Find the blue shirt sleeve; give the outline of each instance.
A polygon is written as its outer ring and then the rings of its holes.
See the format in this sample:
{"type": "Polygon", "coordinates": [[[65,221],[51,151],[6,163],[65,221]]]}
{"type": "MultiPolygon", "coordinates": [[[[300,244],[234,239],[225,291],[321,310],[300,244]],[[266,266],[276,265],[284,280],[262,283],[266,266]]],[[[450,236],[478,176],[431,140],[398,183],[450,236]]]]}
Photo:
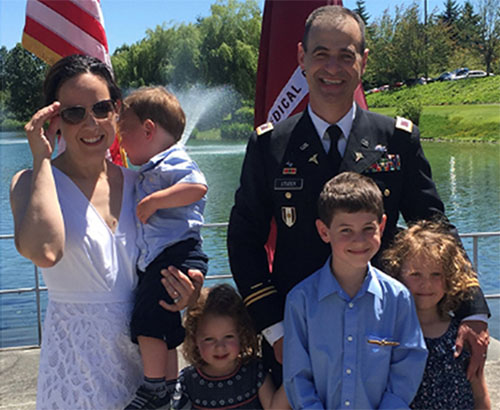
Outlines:
{"type": "Polygon", "coordinates": [[[167,158],[163,162],[158,165],[157,170],[158,174],[163,181],[162,186],[164,187],[168,187],[178,183],[187,183],[207,185],[205,177],[197,165],[195,161],[192,160],[184,150],[175,150],[177,151],[170,152],[167,158]]]}
{"type": "Polygon", "coordinates": [[[305,311],[304,296],[301,292],[291,292],[286,300],[284,326],[285,328],[283,362],[283,381],[287,397],[292,408],[295,409],[323,409],[325,408],[318,395],[315,387],[307,340],[306,317],[305,311]]]}
{"type": "Polygon", "coordinates": [[[405,292],[400,293],[398,299],[398,311],[397,322],[394,327],[397,335],[396,340],[399,340],[399,345],[392,350],[391,362],[387,386],[382,398],[379,408],[384,409],[408,409],[410,404],[418,390],[423,377],[427,356],[427,350],[416,311],[413,299],[410,293],[405,288],[405,292]]]}

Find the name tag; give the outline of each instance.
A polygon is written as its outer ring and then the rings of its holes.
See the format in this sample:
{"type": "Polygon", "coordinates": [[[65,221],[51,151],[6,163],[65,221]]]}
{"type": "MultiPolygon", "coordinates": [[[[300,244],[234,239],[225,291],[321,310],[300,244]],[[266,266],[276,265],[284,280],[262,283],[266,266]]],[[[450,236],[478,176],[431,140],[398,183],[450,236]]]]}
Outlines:
{"type": "Polygon", "coordinates": [[[301,178],[296,178],[292,179],[286,178],[279,178],[274,180],[274,190],[302,190],[303,188],[303,179],[301,178]]]}

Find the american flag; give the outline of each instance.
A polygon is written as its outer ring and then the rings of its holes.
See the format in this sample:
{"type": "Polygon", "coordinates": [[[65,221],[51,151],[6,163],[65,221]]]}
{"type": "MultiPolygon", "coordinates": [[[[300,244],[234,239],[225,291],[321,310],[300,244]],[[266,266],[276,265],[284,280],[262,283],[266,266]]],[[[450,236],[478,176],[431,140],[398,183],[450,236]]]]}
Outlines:
{"type": "Polygon", "coordinates": [[[23,34],[22,43],[25,48],[51,65],[63,57],[73,54],[86,54],[97,58],[111,66],[103,18],[99,1],[95,0],[27,0],[26,21],[23,34]]]}

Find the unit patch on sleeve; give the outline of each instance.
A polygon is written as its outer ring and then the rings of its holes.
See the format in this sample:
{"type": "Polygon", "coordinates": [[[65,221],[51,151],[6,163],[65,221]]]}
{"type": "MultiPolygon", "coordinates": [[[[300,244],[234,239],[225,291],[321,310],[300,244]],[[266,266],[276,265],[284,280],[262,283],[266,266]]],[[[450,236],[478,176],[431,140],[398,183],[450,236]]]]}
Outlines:
{"type": "Polygon", "coordinates": [[[412,121],[402,117],[396,117],[396,126],[395,124],[396,129],[400,129],[409,133],[411,133],[413,128],[413,124],[412,121]]]}
{"type": "Polygon", "coordinates": [[[273,130],[274,127],[272,122],[267,122],[257,127],[256,130],[257,135],[259,136],[269,131],[273,130]]]}

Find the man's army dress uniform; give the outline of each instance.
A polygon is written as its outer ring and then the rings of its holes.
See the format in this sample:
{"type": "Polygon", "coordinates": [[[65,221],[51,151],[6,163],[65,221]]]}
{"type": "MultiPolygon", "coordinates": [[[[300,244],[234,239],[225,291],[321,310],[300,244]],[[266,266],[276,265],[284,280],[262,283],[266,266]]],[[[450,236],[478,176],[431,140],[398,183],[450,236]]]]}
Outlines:
{"type": "MultiPolygon", "coordinates": [[[[270,124],[257,128],[249,140],[241,174],[240,186],[237,190],[228,228],[228,248],[231,271],[258,332],[282,320],[286,294],[297,283],[321,267],[330,253],[330,247],[322,241],[316,231],[317,199],[325,183],[339,172],[352,171],[366,175],[375,181],[383,194],[387,222],[381,248],[386,248],[396,233],[399,214],[408,222],[432,218],[444,218],[444,207],[431,178],[431,169],[421,147],[418,128],[404,118],[394,119],[364,110],[358,106],[341,164],[331,164],[307,110],[279,123],[274,127],[270,124]],[[277,229],[275,250],[271,274],[265,248],[273,218],[277,229]]],[[[478,296],[463,309],[463,315],[489,312],[480,290],[478,296]]]]}

